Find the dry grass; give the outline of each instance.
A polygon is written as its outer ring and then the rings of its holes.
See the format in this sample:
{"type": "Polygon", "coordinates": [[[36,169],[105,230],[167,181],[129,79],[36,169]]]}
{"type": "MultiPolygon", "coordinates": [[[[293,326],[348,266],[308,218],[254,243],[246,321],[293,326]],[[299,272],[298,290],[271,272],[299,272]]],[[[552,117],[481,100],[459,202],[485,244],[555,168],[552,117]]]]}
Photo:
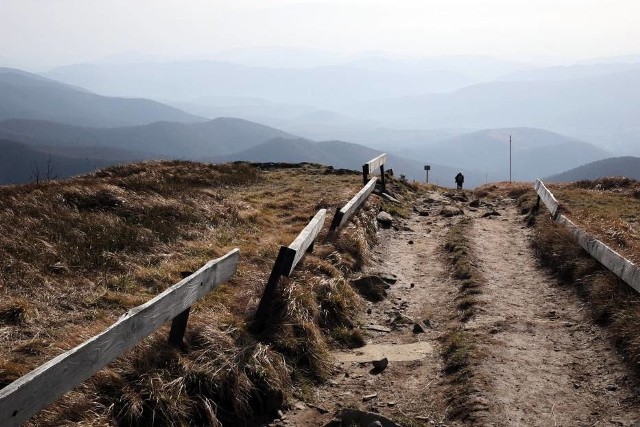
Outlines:
{"type": "Polygon", "coordinates": [[[313,254],[306,257],[293,277],[280,283],[279,308],[266,335],[253,338],[245,328],[257,305],[280,244],[289,244],[318,209],[339,207],[361,188],[360,176],[315,165],[208,165],[178,161],[144,163],[111,168],[67,181],[0,188],[0,339],[0,387],[104,329],[126,310],[145,301],[208,261],[239,246],[242,259],[235,277],[195,306],[190,319],[185,349],[177,350],[166,346],[166,330],[154,335],[31,421],[38,426],[74,422],[90,425],[112,424],[213,425],[222,422],[229,425],[276,410],[296,391],[295,382],[322,380],[328,374],[328,345],[354,345],[359,333],[355,325],[360,299],[344,278],[362,269],[375,234],[375,215],[381,203],[375,195],[337,240],[331,241],[322,236],[313,254]]]}
{"type": "Polygon", "coordinates": [[[634,180],[623,178],[605,178],[594,181],[580,181],[572,184],[552,185],[550,189],[561,204],[567,217],[586,231],[590,233],[635,263],[640,263],[640,200],[638,196],[640,192],[640,183],[634,180]]]}

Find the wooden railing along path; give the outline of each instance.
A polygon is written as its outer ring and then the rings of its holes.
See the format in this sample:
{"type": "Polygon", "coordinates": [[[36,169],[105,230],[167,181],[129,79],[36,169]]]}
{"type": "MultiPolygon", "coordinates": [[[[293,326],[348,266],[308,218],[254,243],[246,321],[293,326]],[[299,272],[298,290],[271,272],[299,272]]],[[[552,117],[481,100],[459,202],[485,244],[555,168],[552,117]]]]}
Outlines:
{"type": "Polygon", "coordinates": [[[388,154],[384,153],[371,160],[363,165],[363,185],[366,185],[369,179],[369,174],[373,175],[378,173],[378,169],[381,177],[381,181],[382,191],[385,191],[385,180],[384,165],[388,154]]]}
{"type": "Polygon", "coordinates": [[[556,222],[567,228],[578,244],[594,258],[635,290],[640,293],[640,270],[636,265],[596,238],[583,230],[562,214],[562,210],[561,205],[543,183],[539,179],[535,182],[534,187],[538,195],[538,204],[541,199],[545,204],[556,222]]]}
{"type": "MultiPolygon", "coordinates": [[[[39,411],[87,379],[169,321],[173,321],[168,339],[171,345],[178,346],[182,345],[191,306],[219,285],[229,280],[236,272],[239,259],[239,249],[235,249],[220,258],[210,261],[197,271],[169,288],[148,302],[130,310],[111,326],[99,334],[42,365],[0,390],[0,427],[21,425],[39,411]]],[[[281,247],[256,313],[252,328],[258,332],[264,327],[280,276],[290,276],[306,252],[311,251],[315,240],[323,226],[327,210],[321,209],[290,245],[281,247]]],[[[375,188],[376,178],[367,181],[367,175],[372,168],[380,168],[384,187],[384,165],[386,153],[362,165],[365,172],[365,187],[335,215],[334,220],[338,225],[331,230],[340,229],[375,188]]]]}
{"type": "Polygon", "coordinates": [[[177,340],[176,329],[183,331],[186,326],[184,313],[197,301],[219,285],[229,280],[236,271],[239,258],[239,250],[235,249],[224,256],[209,262],[193,274],[177,283],[146,303],[130,310],[108,329],[44,364],[0,390],[0,426],[12,426],[21,424],[47,405],[51,403],[82,382],[169,321],[183,313],[184,326],[174,327],[173,340],[177,340]]]}

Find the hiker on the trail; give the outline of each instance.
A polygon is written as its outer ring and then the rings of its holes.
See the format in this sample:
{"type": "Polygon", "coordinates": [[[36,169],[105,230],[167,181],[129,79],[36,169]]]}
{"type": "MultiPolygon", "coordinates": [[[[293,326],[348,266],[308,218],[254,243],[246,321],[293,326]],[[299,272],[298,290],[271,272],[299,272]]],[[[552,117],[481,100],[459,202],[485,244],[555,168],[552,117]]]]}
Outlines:
{"type": "Polygon", "coordinates": [[[461,171],[455,176],[455,181],[457,185],[457,189],[462,189],[462,188],[464,181],[464,176],[461,171]]]}

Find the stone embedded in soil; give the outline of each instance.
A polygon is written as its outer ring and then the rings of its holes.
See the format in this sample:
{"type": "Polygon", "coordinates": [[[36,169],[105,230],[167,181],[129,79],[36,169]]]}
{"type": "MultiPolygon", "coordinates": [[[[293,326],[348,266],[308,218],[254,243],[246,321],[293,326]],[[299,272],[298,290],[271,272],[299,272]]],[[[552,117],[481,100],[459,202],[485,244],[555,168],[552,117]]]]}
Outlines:
{"type": "Polygon", "coordinates": [[[390,286],[387,282],[377,275],[368,275],[351,281],[351,285],[355,288],[362,297],[371,302],[381,302],[387,294],[385,290],[390,286]]]}
{"type": "Polygon", "coordinates": [[[388,365],[388,358],[385,357],[379,360],[375,360],[371,362],[374,368],[381,371],[382,370],[384,370],[388,365]]]}
{"type": "Polygon", "coordinates": [[[387,273],[381,273],[377,275],[384,281],[390,284],[395,284],[397,281],[397,277],[395,274],[387,273]]]}
{"type": "Polygon", "coordinates": [[[365,326],[365,329],[380,332],[384,332],[386,333],[391,332],[391,329],[384,326],[378,325],[372,324],[374,325],[369,325],[365,326]]]}
{"type": "Polygon", "coordinates": [[[486,212],[481,216],[484,218],[495,216],[500,216],[502,215],[498,212],[494,210],[486,212]]]}
{"type": "Polygon", "coordinates": [[[389,213],[382,211],[380,212],[379,212],[376,218],[379,223],[384,227],[389,227],[393,224],[394,220],[394,219],[389,213]]]}
{"type": "Polygon", "coordinates": [[[480,199],[475,199],[468,203],[468,205],[471,207],[472,207],[476,208],[480,206],[480,199]]]}
{"type": "Polygon", "coordinates": [[[451,217],[464,214],[463,213],[463,212],[460,208],[453,206],[446,206],[441,209],[440,214],[441,215],[445,217],[451,217]]]}
{"type": "Polygon", "coordinates": [[[368,427],[373,425],[377,422],[383,427],[400,427],[400,425],[392,421],[388,418],[376,413],[363,411],[357,409],[347,408],[336,413],[334,420],[324,426],[327,427],[358,426],[364,426],[368,427]]]}
{"type": "Polygon", "coordinates": [[[402,314],[397,314],[391,322],[394,325],[407,325],[415,322],[414,321],[414,320],[409,317],[402,314]]]}
{"type": "Polygon", "coordinates": [[[372,399],[377,398],[378,394],[376,393],[370,393],[372,394],[364,395],[362,398],[363,401],[367,401],[372,399]]]}

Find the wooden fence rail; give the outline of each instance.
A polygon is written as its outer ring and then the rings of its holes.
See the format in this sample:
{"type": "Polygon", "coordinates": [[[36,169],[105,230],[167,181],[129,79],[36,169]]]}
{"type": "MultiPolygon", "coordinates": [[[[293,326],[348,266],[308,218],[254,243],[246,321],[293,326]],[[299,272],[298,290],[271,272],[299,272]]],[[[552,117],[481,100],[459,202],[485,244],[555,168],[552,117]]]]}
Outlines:
{"type": "Polygon", "coordinates": [[[363,165],[363,185],[366,185],[369,179],[369,175],[377,174],[378,169],[381,176],[381,180],[382,190],[385,191],[385,182],[384,165],[386,161],[387,156],[386,152],[369,161],[363,165]]]}
{"type": "Polygon", "coordinates": [[[289,277],[306,252],[313,249],[313,244],[324,223],[326,215],[326,209],[321,209],[295,239],[289,246],[281,246],[267,283],[257,309],[252,326],[253,332],[261,332],[264,328],[269,312],[272,306],[278,283],[282,275],[289,277]]]}
{"type": "Polygon", "coordinates": [[[538,195],[538,205],[541,199],[547,207],[550,212],[552,217],[556,218],[558,211],[559,207],[559,203],[550,191],[546,187],[540,179],[537,179],[534,185],[534,187],[538,195]]]}
{"type": "Polygon", "coordinates": [[[236,271],[239,258],[239,250],[235,249],[222,257],[211,261],[194,273],[176,284],[146,303],[130,310],[108,329],[44,364],[0,390],[0,426],[14,426],[23,423],[45,406],[54,401],[131,348],[144,338],[177,316],[186,313],[189,307],[220,284],[229,280],[236,271]]]}
{"type": "Polygon", "coordinates": [[[368,197],[375,188],[377,180],[376,178],[371,178],[367,184],[343,207],[339,210],[337,210],[334,216],[330,227],[331,231],[337,230],[345,224],[357,209],[368,197]]]}
{"type": "Polygon", "coordinates": [[[621,279],[635,290],[640,293],[640,270],[636,265],[596,238],[592,236],[580,228],[559,211],[559,205],[556,199],[540,180],[537,180],[535,187],[540,197],[545,203],[555,221],[559,224],[567,228],[578,244],[595,259],[621,279]],[[548,204],[545,200],[549,200],[548,204]]]}

